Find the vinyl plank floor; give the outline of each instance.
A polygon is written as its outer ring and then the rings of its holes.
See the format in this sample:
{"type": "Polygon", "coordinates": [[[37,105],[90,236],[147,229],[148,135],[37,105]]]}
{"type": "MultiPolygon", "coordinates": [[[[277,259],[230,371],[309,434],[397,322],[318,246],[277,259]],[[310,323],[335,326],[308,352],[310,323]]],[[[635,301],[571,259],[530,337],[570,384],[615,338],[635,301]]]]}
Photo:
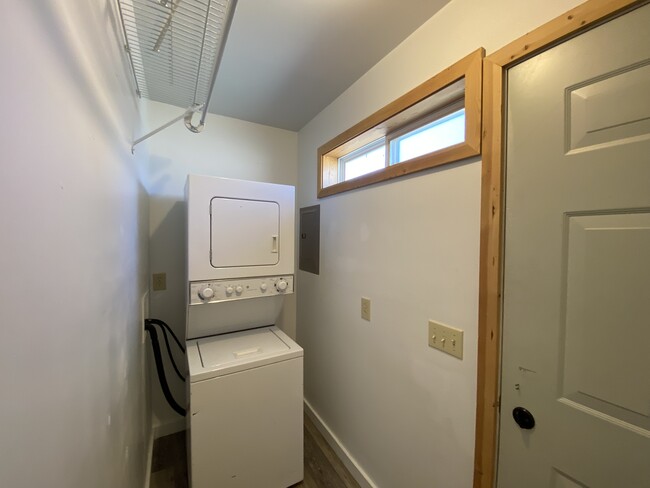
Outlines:
{"type": "MultiPolygon", "coordinates": [[[[331,448],[307,415],[304,416],[304,480],[290,488],[359,488],[358,484],[331,448]]],[[[150,488],[188,488],[185,438],[185,431],[156,439],[154,447],[150,488]]]]}
{"type": "Polygon", "coordinates": [[[188,488],[186,441],[185,431],[176,433],[156,439],[154,443],[152,465],[150,488],[188,488]]]}

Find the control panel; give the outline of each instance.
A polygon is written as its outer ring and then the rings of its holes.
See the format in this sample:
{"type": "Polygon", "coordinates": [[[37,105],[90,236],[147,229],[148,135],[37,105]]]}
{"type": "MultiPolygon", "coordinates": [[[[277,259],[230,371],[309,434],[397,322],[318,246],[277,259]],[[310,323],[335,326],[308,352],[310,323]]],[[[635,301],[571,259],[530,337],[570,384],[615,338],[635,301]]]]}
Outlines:
{"type": "Polygon", "coordinates": [[[269,277],[207,281],[190,283],[190,304],[194,305],[208,303],[214,303],[235,300],[290,294],[294,291],[292,275],[269,277]]]}

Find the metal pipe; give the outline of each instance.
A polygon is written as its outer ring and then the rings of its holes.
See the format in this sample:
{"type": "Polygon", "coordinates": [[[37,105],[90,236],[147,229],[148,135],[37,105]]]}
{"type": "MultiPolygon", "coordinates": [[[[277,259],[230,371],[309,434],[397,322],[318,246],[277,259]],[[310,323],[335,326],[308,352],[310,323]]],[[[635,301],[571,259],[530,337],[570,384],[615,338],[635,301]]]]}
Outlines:
{"type": "MultiPolygon", "coordinates": [[[[204,52],[207,29],[208,25],[208,21],[210,17],[211,0],[208,0],[208,6],[207,6],[205,22],[203,29],[203,33],[199,57],[199,63],[195,83],[193,99],[195,104],[197,95],[199,78],[200,78],[204,52]]],[[[191,116],[188,121],[187,117],[185,120],[185,125],[189,130],[194,131],[195,127],[191,123],[191,116]]],[[[201,126],[199,130],[202,130],[202,123],[201,126]]],[[[215,63],[215,69],[218,67],[215,63]]]]}
{"type": "Polygon", "coordinates": [[[132,145],[131,152],[133,153],[136,145],[150,137],[165,129],[189,115],[190,117],[195,112],[199,110],[203,107],[203,103],[199,105],[194,105],[190,107],[181,115],[177,117],[165,124],[152,131],[141,137],[135,140],[132,145]]]}
{"type": "Polygon", "coordinates": [[[237,0],[231,0],[229,7],[230,7],[230,12],[223,28],[223,32],[214,68],[206,101],[204,102],[202,115],[200,120],[200,124],[203,125],[207,114],[209,103],[210,102],[216,81],[218,71],[225,47],[235,10],[237,5],[237,0]]]}

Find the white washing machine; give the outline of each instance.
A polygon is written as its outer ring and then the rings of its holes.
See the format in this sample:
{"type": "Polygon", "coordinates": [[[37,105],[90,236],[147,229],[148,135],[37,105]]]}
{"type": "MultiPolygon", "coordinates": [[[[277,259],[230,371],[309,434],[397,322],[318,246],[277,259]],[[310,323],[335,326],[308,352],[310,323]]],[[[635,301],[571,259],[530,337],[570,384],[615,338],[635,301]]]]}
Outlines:
{"type": "Polygon", "coordinates": [[[191,432],[191,482],[193,487],[216,487],[285,488],[303,479],[303,390],[302,386],[303,350],[277,327],[266,327],[189,341],[187,347],[190,377],[191,432]]]}
{"type": "Polygon", "coordinates": [[[189,175],[186,187],[188,219],[187,244],[187,352],[189,375],[188,389],[189,407],[187,417],[189,475],[192,488],[243,487],[285,488],[303,479],[303,349],[274,325],[281,311],[285,295],[293,293],[294,251],[294,188],[290,186],[202,176],[189,175]]]}

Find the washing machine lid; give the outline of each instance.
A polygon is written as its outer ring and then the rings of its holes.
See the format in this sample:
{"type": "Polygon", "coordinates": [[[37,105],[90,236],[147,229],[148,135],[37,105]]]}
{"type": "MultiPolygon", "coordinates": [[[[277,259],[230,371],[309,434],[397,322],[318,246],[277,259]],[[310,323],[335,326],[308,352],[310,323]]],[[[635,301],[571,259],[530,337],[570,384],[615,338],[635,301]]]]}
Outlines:
{"type": "Polygon", "coordinates": [[[187,348],[190,381],[194,382],[246,370],[254,367],[258,367],[293,358],[303,356],[303,349],[275,326],[261,328],[209,337],[188,341],[187,348]]]}

